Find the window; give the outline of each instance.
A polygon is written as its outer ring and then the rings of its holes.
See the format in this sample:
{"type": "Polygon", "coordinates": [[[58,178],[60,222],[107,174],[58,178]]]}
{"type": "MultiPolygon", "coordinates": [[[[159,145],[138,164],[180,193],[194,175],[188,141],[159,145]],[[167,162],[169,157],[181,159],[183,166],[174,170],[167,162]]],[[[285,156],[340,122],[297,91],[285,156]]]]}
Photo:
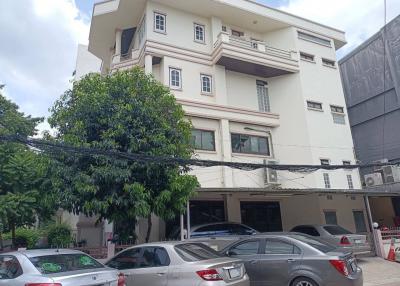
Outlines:
{"type": "Polygon", "coordinates": [[[259,244],[260,244],[259,240],[254,240],[252,241],[247,241],[234,246],[229,250],[229,254],[232,255],[239,255],[237,256],[244,255],[249,255],[258,254],[259,248],[259,244]]]}
{"type": "Polygon", "coordinates": [[[270,104],[268,90],[268,84],[265,82],[261,81],[257,81],[256,83],[257,87],[257,95],[258,99],[259,111],[264,112],[270,112],[270,104]]]}
{"type": "Polygon", "coordinates": [[[331,110],[333,118],[334,123],[339,124],[343,124],[347,123],[345,121],[344,107],[337,106],[331,105],[331,110]]]}
{"type": "Polygon", "coordinates": [[[295,232],[297,232],[306,234],[312,236],[320,236],[319,232],[313,227],[311,226],[297,226],[290,231],[295,232]]]}
{"type": "Polygon", "coordinates": [[[177,253],[184,261],[191,262],[206,260],[214,259],[223,257],[223,256],[214,250],[207,246],[201,243],[185,243],[183,244],[179,244],[174,247],[177,253]]]}
{"type": "Polygon", "coordinates": [[[23,272],[19,262],[18,261],[14,256],[10,256],[6,255],[4,256],[0,256],[0,281],[3,280],[14,279],[23,274],[23,272]]]}
{"type": "Polygon", "coordinates": [[[326,224],[335,225],[339,224],[337,222],[337,218],[336,211],[324,211],[325,219],[326,224]]]}
{"type": "Polygon", "coordinates": [[[322,105],[322,103],[320,103],[312,101],[307,101],[307,106],[310,110],[311,109],[322,111],[323,110],[322,105]]]}
{"type": "Polygon", "coordinates": [[[159,13],[155,12],[154,15],[154,31],[157,32],[166,33],[166,15],[159,13]]]}
{"type": "Polygon", "coordinates": [[[365,222],[364,215],[363,211],[353,211],[353,214],[356,228],[356,232],[359,233],[363,233],[367,232],[367,230],[365,222]]]}
{"type": "Polygon", "coordinates": [[[354,189],[354,183],[353,185],[352,175],[348,174],[350,175],[347,175],[347,180],[349,189],[354,189]]]}
{"type": "Polygon", "coordinates": [[[119,254],[114,258],[107,263],[106,265],[109,267],[114,268],[119,270],[140,268],[141,250],[141,248],[133,248],[135,249],[130,249],[123,252],[119,254]]]}
{"type": "Polygon", "coordinates": [[[303,60],[314,62],[315,62],[315,58],[314,55],[309,54],[302,52],[300,52],[300,58],[303,60]]]}
{"type": "Polygon", "coordinates": [[[320,159],[321,166],[322,165],[330,165],[330,160],[328,159],[320,159]]]}
{"type": "Polygon", "coordinates": [[[239,37],[243,37],[244,35],[244,33],[240,31],[234,30],[231,31],[232,36],[239,37]]]}
{"type": "Polygon", "coordinates": [[[331,107],[331,112],[337,113],[344,114],[344,107],[337,106],[333,105],[329,106],[331,107]]]}
{"type": "Polygon", "coordinates": [[[325,188],[328,189],[332,188],[331,187],[329,174],[328,173],[324,173],[323,175],[325,188]]]}
{"type": "Polygon", "coordinates": [[[226,26],[222,26],[222,30],[223,32],[227,32],[227,27],[226,26]]]}
{"type": "Polygon", "coordinates": [[[322,58],[322,61],[323,65],[331,67],[335,67],[336,65],[335,61],[322,58]]]}
{"type": "Polygon", "coordinates": [[[198,130],[200,129],[195,129],[193,130],[192,131],[191,144],[194,149],[200,150],[215,151],[215,139],[214,132],[212,131],[198,130]]]}
{"type": "Polygon", "coordinates": [[[274,255],[282,255],[299,254],[301,253],[300,249],[294,245],[282,241],[274,240],[266,240],[265,254],[274,255]]]}
{"type": "Polygon", "coordinates": [[[29,259],[34,266],[43,274],[52,274],[66,272],[85,270],[103,268],[105,267],[92,258],[84,254],[58,254],[56,255],[47,255],[43,256],[31,257],[29,259]]]}
{"type": "Polygon", "coordinates": [[[326,46],[331,47],[331,41],[327,39],[325,39],[312,35],[298,31],[298,37],[303,40],[309,41],[320,44],[326,46]]]}
{"type": "Polygon", "coordinates": [[[341,235],[352,234],[351,232],[346,229],[343,228],[343,227],[336,225],[334,226],[325,226],[323,227],[325,231],[332,235],[341,235]]]}
{"type": "Polygon", "coordinates": [[[205,27],[204,25],[196,24],[195,22],[194,27],[194,38],[196,42],[199,42],[204,43],[205,41],[205,27]]]}
{"type": "Polygon", "coordinates": [[[237,153],[259,154],[264,155],[270,156],[269,146],[269,142],[267,137],[263,137],[241,134],[231,134],[232,152],[237,153]]]}
{"type": "Polygon", "coordinates": [[[336,250],[336,246],[323,242],[325,241],[321,241],[314,239],[310,238],[310,237],[297,234],[291,234],[290,237],[294,238],[311,246],[325,253],[333,251],[335,248],[336,250]]]}
{"type": "Polygon", "coordinates": [[[167,266],[170,264],[170,259],[167,252],[164,248],[158,247],[146,247],[144,248],[143,249],[143,253],[142,258],[140,264],[140,268],[158,267],[167,266]]]}
{"type": "Polygon", "coordinates": [[[170,68],[170,86],[171,88],[180,89],[182,88],[181,75],[181,70],[179,69],[174,68],[170,68]]]}
{"type": "Polygon", "coordinates": [[[204,93],[208,94],[212,94],[212,76],[201,74],[200,79],[201,77],[201,92],[204,93]]]}
{"type": "Polygon", "coordinates": [[[351,161],[348,161],[344,160],[343,163],[343,165],[348,166],[346,165],[351,165],[351,161]]]}

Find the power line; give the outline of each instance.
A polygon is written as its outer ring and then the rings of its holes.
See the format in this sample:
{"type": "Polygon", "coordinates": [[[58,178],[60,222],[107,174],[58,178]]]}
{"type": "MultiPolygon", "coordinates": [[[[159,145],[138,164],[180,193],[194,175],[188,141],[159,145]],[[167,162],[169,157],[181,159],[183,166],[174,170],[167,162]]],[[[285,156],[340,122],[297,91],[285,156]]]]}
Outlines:
{"type": "Polygon", "coordinates": [[[53,151],[63,151],[72,154],[77,154],[89,156],[104,156],[121,159],[129,161],[177,166],[194,166],[205,167],[224,166],[236,169],[245,170],[253,170],[265,168],[294,172],[311,172],[319,170],[330,170],[345,169],[349,170],[361,168],[381,167],[391,165],[399,165],[400,163],[377,163],[367,164],[345,165],[304,165],[282,164],[271,164],[240,162],[232,162],[208,160],[179,158],[171,156],[158,156],[136,153],[123,152],[112,150],[104,150],[96,148],[82,147],[71,146],[67,144],[39,139],[20,137],[22,136],[0,136],[0,141],[7,142],[21,143],[43,152],[52,152],[54,157],[57,153],[53,151]]]}

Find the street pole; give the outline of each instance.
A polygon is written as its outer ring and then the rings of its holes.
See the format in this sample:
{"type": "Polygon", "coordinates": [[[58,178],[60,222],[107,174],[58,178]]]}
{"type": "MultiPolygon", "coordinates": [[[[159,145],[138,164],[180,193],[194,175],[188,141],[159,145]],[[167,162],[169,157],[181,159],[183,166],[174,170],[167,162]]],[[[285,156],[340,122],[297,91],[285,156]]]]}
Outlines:
{"type": "Polygon", "coordinates": [[[182,213],[180,216],[180,229],[181,237],[181,241],[184,241],[184,217],[182,213]]]}
{"type": "Polygon", "coordinates": [[[187,205],[187,209],[186,213],[187,215],[187,239],[190,239],[191,237],[190,232],[191,228],[190,223],[190,202],[188,199],[187,205]]]}

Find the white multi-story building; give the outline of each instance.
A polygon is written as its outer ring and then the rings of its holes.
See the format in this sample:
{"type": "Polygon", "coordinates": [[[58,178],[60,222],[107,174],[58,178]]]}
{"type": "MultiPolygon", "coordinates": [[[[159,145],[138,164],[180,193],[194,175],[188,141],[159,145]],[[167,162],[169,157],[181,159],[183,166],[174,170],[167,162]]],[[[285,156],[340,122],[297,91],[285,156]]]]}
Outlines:
{"type": "MultiPolygon", "coordinates": [[[[301,164],[308,165],[331,164],[355,164],[353,145],[336,57],[336,50],[346,44],[344,32],[247,0],[110,0],[95,4],[90,32],[89,51],[103,60],[102,74],[139,66],[170,88],[193,125],[193,140],[198,158],[232,162],[251,162],[277,164],[301,164]]],[[[261,231],[288,230],[297,224],[316,223],[337,223],[353,231],[367,232],[368,224],[358,171],[337,170],[296,173],[260,169],[255,171],[238,170],[227,167],[196,168],[192,169],[201,185],[198,195],[190,201],[192,225],[220,220],[246,223],[261,231]]],[[[162,239],[173,225],[154,218],[152,239],[162,239]]],[[[138,233],[142,233],[146,223],[140,221],[138,233]]]]}

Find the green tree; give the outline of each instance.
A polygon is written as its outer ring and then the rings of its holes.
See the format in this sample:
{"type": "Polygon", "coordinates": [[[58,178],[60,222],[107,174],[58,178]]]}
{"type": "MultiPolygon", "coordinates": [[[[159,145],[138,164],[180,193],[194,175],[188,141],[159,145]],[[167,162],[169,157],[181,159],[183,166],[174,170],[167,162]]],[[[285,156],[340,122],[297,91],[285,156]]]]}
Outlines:
{"type": "MultiPolygon", "coordinates": [[[[38,217],[49,216],[54,205],[50,203],[46,193],[51,182],[48,178],[49,171],[48,167],[49,160],[39,153],[35,152],[27,146],[17,143],[0,141],[0,223],[4,228],[8,228],[12,234],[13,243],[15,243],[15,231],[16,227],[28,226],[33,224],[38,217]]],[[[36,135],[36,125],[43,120],[40,118],[33,118],[18,111],[18,106],[8,100],[0,94],[0,136],[18,135],[24,137],[36,135]]]]}
{"type": "MultiPolygon", "coordinates": [[[[189,143],[191,134],[191,125],[184,117],[184,111],[167,88],[138,68],[129,71],[119,72],[106,76],[92,74],[75,83],[72,89],[67,91],[54,105],[49,123],[59,131],[56,140],[79,147],[91,147],[99,149],[158,156],[167,156],[183,158],[190,158],[194,152],[189,143]]],[[[151,212],[165,219],[169,219],[184,211],[187,200],[193,195],[198,183],[196,178],[187,174],[188,166],[180,166],[176,164],[156,162],[131,161],[103,156],[71,156],[71,154],[62,154],[58,157],[62,165],[56,172],[59,178],[58,186],[63,187],[64,208],[75,213],[83,213],[87,215],[97,215],[110,221],[130,221],[134,226],[137,217],[148,218],[148,229],[146,238],[148,242],[151,232],[151,212]]]]}

